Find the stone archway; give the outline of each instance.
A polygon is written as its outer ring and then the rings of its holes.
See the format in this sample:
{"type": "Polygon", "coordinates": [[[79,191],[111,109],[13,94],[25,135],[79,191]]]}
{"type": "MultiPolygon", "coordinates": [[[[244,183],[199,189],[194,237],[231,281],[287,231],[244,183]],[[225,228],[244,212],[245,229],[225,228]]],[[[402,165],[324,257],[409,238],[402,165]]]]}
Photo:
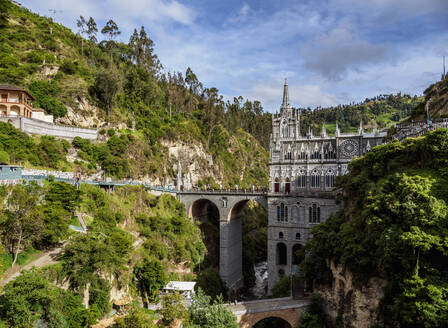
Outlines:
{"type": "Polygon", "coordinates": [[[208,259],[212,264],[214,266],[219,266],[220,260],[220,214],[218,206],[213,201],[201,198],[193,202],[188,210],[188,216],[198,221],[204,239],[203,240],[206,246],[208,259]]]}
{"type": "Polygon", "coordinates": [[[240,328],[252,328],[258,323],[265,319],[270,318],[279,318],[284,320],[286,324],[285,327],[295,328],[299,328],[299,319],[302,312],[298,309],[292,308],[290,309],[281,310],[277,310],[262,312],[249,314],[245,314],[241,316],[237,316],[238,322],[240,328]]]}

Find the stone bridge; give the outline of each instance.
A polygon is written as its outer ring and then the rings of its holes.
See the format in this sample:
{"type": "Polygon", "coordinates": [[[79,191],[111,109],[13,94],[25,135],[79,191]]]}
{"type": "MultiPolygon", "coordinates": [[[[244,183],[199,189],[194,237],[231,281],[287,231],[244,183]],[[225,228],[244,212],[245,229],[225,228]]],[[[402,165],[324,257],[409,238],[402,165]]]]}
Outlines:
{"type": "Polygon", "coordinates": [[[206,220],[209,214],[210,206],[214,205],[219,213],[219,271],[222,279],[230,289],[236,290],[243,286],[242,261],[242,223],[241,212],[245,204],[250,200],[256,201],[267,210],[267,198],[265,192],[249,191],[221,191],[183,191],[177,193],[178,199],[184,204],[189,217],[194,218],[202,222],[206,220]]]}
{"type": "Polygon", "coordinates": [[[250,328],[260,321],[267,318],[282,318],[285,322],[285,328],[298,328],[300,316],[306,312],[311,301],[307,298],[296,299],[288,298],[266,299],[229,305],[228,307],[237,317],[237,321],[240,328],[250,328]]]}

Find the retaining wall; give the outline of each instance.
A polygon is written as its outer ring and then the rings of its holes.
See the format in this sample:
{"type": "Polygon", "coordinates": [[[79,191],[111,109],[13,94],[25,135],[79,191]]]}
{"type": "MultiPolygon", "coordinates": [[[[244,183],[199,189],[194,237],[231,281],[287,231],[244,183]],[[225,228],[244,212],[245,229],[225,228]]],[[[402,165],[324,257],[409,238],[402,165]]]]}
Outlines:
{"type": "Polygon", "coordinates": [[[54,124],[34,119],[22,117],[0,117],[0,121],[9,123],[26,133],[32,134],[47,135],[69,140],[71,140],[78,136],[82,138],[92,140],[96,140],[98,133],[96,129],[91,129],[74,127],[64,126],[54,124]]]}

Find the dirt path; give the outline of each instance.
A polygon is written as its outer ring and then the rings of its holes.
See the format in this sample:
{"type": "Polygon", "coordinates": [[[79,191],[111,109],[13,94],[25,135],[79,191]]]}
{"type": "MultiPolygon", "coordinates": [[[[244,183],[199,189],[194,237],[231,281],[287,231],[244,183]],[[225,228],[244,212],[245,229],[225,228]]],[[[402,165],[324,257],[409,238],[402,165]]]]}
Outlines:
{"type": "Polygon", "coordinates": [[[0,282],[0,286],[5,286],[9,282],[16,278],[24,270],[28,270],[34,267],[39,268],[49,265],[53,264],[58,263],[58,258],[61,254],[64,245],[60,246],[49,251],[43,253],[40,257],[29,263],[24,266],[15,266],[9,269],[4,273],[4,277],[0,282]]]}

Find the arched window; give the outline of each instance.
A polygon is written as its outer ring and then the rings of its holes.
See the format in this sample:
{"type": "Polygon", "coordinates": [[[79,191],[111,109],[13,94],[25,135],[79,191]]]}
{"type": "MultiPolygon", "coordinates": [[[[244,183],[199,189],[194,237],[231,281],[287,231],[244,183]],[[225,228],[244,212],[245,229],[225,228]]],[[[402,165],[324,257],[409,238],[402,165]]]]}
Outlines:
{"type": "Polygon", "coordinates": [[[300,233],[296,233],[296,240],[300,240],[301,238],[301,234],[300,233]]]}
{"type": "Polygon", "coordinates": [[[300,264],[300,263],[303,259],[300,255],[299,251],[302,249],[302,245],[298,244],[295,244],[292,248],[292,252],[291,257],[292,261],[291,261],[293,265],[295,265],[300,264]]]}
{"type": "Polygon", "coordinates": [[[289,128],[285,120],[282,125],[282,137],[284,138],[288,138],[289,136],[289,128]]]}
{"type": "Polygon", "coordinates": [[[304,171],[302,169],[299,173],[297,180],[297,187],[300,188],[306,188],[306,176],[304,171]]]}
{"type": "Polygon", "coordinates": [[[285,154],[285,160],[291,160],[292,158],[292,153],[289,149],[285,154]]]}
{"type": "Polygon", "coordinates": [[[311,174],[311,188],[320,188],[320,176],[318,171],[317,170],[313,170],[311,174]]]}
{"type": "Polygon", "coordinates": [[[280,186],[279,179],[277,178],[275,178],[274,187],[274,192],[279,192],[280,190],[280,186]]]}
{"type": "Polygon", "coordinates": [[[290,179],[288,178],[286,178],[285,185],[285,193],[290,193],[290,179]]]}
{"type": "Polygon", "coordinates": [[[283,204],[285,203],[281,203],[280,206],[277,206],[277,220],[281,222],[286,221],[288,221],[288,207],[283,204]]]}
{"type": "Polygon", "coordinates": [[[279,232],[279,237],[277,238],[282,239],[284,238],[284,236],[283,232],[279,232]]]}
{"type": "Polygon", "coordinates": [[[276,261],[277,265],[286,265],[287,263],[287,249],[285,244],[283,243],[278,243],[276,247],[276,261]]]}
{"type": "Polygon", "coordinates": [[[309,222],[312,223],[320,223],[320,207],[315,204],[313,204],[313,205],[309,207],[309,222]]]}
{"type": "Polygon", "coordinates": [[[331,188],[334,187],[335,175],[334,173],[331,169],[327,171],[325,177],[325,185],[327,188],[331,188]]]}

